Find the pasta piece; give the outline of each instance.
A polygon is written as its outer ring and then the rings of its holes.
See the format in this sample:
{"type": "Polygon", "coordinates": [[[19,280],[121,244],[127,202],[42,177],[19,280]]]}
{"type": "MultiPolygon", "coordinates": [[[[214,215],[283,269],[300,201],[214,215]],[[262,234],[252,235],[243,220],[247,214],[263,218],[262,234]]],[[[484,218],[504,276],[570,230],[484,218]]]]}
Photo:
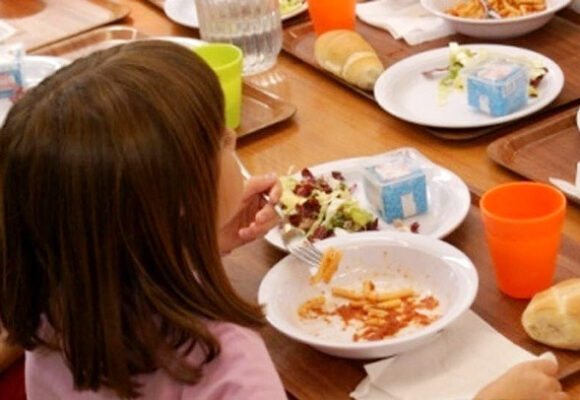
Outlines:
{"type": "Polygon", "coordinates": [[[387,311],[379,309],[373,308],[369,308],[367,311],[367,315],[370,317],[375,317],[382,318],[386,317],[389,313],[387,311]]]}
{"type": "Polygon", "coordinates": [[[407,289],[403,289],[391,292],[372,292],[365,296],[366,299],[372,302],[383,302],[394,299],[408,297],[414,295],[414,291],[408,287],[407,289]]]}
{"type": "Polygon", "coordinates": [[[402,301],[399,297],[398,299],[395,299],[381,302],[374,304],[375,307],[380,309],[384,309],[385,310],[399,307],[402,303],[402,301]]]}
{"type": "MultiPolygon", "coordinates": [[[[546,8],[546,0],[485,0],[489,9],[494,11],[503,18],[510,18],[522,16],[532,13],[545,10],[546,8]]],[[[478,19],[486,17],[485,9],[479,0],[458,0],[453,6],[446,10],[448,14],[460,17],[469,18],[476,18],[478,19]]]]}
{"type": "Polygon", "coordinates": [[[324,305],[326,301],[325,296],[320,296],[308,300],[301,305],[298,310],[298,315],[304,318],[308,318],[312,311],[321,310],[324,305]]]}
{"type": "Polygon", "coordinates": [[[332,295],[339,297],[345,298],[351,300],[359,301],[364,299],[363,295],[352,290],[341,287],[332,287],[331,290],[332,295]]]}
{"type": "Polygon", "coordinates": [[[315,284],[321,282],[319,281],[324,281],[325,283],[329,283],[337,269],[343,255],[342,251],[336,249],[330,246],[324,253],[321,261],[318,267],[316,274],[312,276],[310,280],[311,284],[315,284]]]}
{"type": "Polygon", "coordinates": [[[375,289],[374,285],[372,281],[364,281],[363,284],[363,295],[365,296],[370,293],[375,289]]]}

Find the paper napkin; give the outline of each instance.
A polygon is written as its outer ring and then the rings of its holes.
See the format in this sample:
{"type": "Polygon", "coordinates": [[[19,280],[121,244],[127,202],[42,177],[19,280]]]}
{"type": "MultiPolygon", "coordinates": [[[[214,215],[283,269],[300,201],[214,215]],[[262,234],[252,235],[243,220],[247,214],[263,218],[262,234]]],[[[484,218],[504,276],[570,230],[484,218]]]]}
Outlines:
{"type": "Polygon", "coordinates": [[[447,36],[454,33],[452,29],[445,20],[430,13],[429,11],[422,7],[418,0],[378,0],[357,4],[356,9],[357,16],[363,21],[369,24],[386,30],[396,39],[402,38],[410,45],[415,45],[427,41],[447,36]]]}
{"type": "Polygon", "coordinates": [[[1,42],[13,35],[16,31],[16,29],[7,23],[1,20],[0,21],[0,42],[1,42]]]}
{"type": "MultiPolygon", "coordinates": [[[[536,359],[534,355],[514,344],[494,329],[472,311],[468,311],[440,334],[438,338],[429,344],[394,357],[364,365],[368,375],[350,395],[356,400],[413,400],[418,399],[441,400],[462,400],[471,399],[488,383],[497,378],[508,369],[521,362],[536,359]]],[[[555,360],[551,352],[541,356],[555,360]]]]}

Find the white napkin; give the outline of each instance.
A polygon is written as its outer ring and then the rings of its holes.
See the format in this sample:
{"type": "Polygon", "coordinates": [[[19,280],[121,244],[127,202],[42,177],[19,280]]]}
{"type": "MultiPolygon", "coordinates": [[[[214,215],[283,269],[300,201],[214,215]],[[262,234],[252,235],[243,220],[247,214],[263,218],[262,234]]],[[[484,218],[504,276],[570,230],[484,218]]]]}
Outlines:
{"type": "Polygon", "coordinates": [[[415,45],[427,41],[447,36],[454,33],[452,29],[445,20],[432,14],[420,5],[419,0],[380,0],[361,3],[356,5],[356,14],[363,21],[369,24],[386,30],[396,39],[403,38],[410,45],[415,45]]]}
{"type": "MultiPolygon", "coordinates": [[[[431,343],[409,352],[390,358],[365,365],[365,369],[368,375],[350,395],[356,400],[413,400],[418,399],[441,400],[458,400],[473,399],[479,390],[513,366],[521,362],[536,359],[534,355],[514,344],[495,330],[472,311],[468,311],[445,330],[431,343]]],[[[552,353],[540,356],[556,360],[552,353]]]]}
{"type": "Polygon", "coordinates": [[[16,29],[9,24],[1,20],[0,21],[0,42],[1,42],[13,35],[16,31],[16,29]]]}

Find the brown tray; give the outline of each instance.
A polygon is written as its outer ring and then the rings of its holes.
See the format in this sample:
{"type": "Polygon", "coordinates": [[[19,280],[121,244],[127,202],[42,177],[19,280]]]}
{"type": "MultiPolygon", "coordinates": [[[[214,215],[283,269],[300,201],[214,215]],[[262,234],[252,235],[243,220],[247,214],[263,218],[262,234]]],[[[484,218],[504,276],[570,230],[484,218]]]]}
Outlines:
{"type": "MultiPolygon", "coordinates": [[[[557,16],[543,28],[523,37],[502,41],[501,44],[511,45],[530,49],[543,54],[557,62],[562,69],[566,78],[563,90],[557,98],[547,109],[564,105],[580,98],[580,77],[577,73],[577,67],[580,63],[580,56],[577,50],[577,43],[580,43],[580,26],[565,19],[557,16]]],[[[395,40],[388,32],[359,21],[355,29],[370,42],[376,50],[385,67],[389,66],[402,59],[417,53],[436,48],[447,46],[449,41],[455,41],[464,44],[482,42],[479,40],[460,35],[455,35],[411,47],[401,40],[395,40]]],[[[284,32],[283,50],[303,61],[343,84],[352,90],[369,99],[375,101],[373,93],[361,90],[321,68],[316,61],[314,55],[314,46],[315,36],[311,22],[307,21],[287,28],[284,32]]],[[[505,128],[506,124],[488,127],[469,129],[439,129],[424,127],[424,129],[435,136],[450,140],[464,140],[471,139],[492,133],[505,128]]]]}
{"type": "Polygon", "coordinates": [[[568,20],[577,24],[580,24],[580,13],[576,12],[570,8],[565,8],[558,13],[558,15],[568,20]]]}
{"type": "MultiPolygon", "coordinates": [[[[576,121],[578,106],[573,106],[560,113],[542,119],[527,128],[518,130],[491,143],[487,150],[489,157],[503,166],[531,180],[549,183],[548,177],[557,177],[574,183],[576,172],[576,165],[580,158],[580,134],[576,121]]],[[[578,199],[568,196],[569,200],[580,204],[578,199]]]]}
{"type": "Polygon", "coordinates": [[[123,18],[128,15],[130,7],[107,0],[54,0],[50,1],[26,0],[18,0],[14,1],[2,0],[0,4],[0,18],[17,29],[16,33],[5,41],[6,43],[22,42],[27,50],[31,51],[46,45],[87,31],[123,18]]]}
{"type": "MultiPolygon", "coordinates": [[[[497,288],[487,246],[483,239],[484,235],[478,204],[479,196],[472,194],[472,205],[466,219],[459,228],[446,238],[448,242],[460,249],[470,258],[476,267],[479,275],[479,289],[472,309],[497,330],[516,344],[537,355],[551,350],[557,357],[560,365],[559,376],[563,378],[580,370],[580,353],[555,349],[533,341],[525,333],[520,322],[521,315],[528,302],[523,300],[516,300],[503,295],[497,288]]],[[[349,399],[348,395],[366,375],[362,366],[369,361],[351,360],[326,355],[304,344],[291,340],[271,327],[265,327],[262,333],[274,362],[288,392],[298,399],[349,399]]],[[[264,241],[258,241],[238,250],[225,259],[226,268],[231,279],[240,294],[250,300],[254,300],[260,281],[272,265],[282,258],[285,254],[269,245],[264,241]]],[[[558,259],[555,282],[580,275],[580,244],[564,235],[558,259]]],[[[577,374],[564,381],[564,387],[568,384],[575,385],[580,384],[580,376],[577,374]]]]}
{"type": "MultiPolygon", "coordinates": [[[[293,116],[296,111],[296,107],[274,95],[244,81],[243,88],[241,125],[237,128],[238,138],[258,131],[266,127],[288,119],[293,116]]],[[[59,56],[73,60],[98,50],[104,49],[119,44],[146,37],[132,27],[122,26],[110,26],[102,28],[44,47],[33,52],[33,54],[59,56]]]]}

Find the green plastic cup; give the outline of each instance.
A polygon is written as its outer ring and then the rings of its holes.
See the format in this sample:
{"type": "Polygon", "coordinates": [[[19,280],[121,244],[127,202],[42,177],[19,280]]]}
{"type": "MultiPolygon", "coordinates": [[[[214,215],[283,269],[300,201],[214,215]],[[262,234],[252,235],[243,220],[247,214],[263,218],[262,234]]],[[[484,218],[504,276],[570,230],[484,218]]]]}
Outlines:
{"type": "Polygon", "coordinates": [[[211,67],[218,77],[224,95],[225,105],[225,113],[226,125],[228,128],[235,129],[240,125],[241,115],[242,83],[242,71],[243,53],[241,49],[235,45],[223,43],[210,43],[192,49],[198,55],[211,67]]]}

